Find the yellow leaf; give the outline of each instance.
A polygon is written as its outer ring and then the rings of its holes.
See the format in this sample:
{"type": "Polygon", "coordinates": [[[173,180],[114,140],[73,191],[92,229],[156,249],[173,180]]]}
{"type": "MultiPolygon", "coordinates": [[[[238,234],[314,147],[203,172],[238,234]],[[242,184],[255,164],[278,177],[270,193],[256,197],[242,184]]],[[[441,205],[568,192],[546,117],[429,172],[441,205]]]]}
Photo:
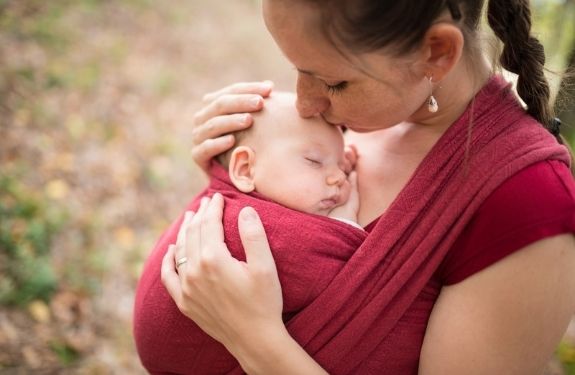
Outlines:
{"type": "Polygon", "coordinates": [[[50,181],[46,184],[45,188],[45,192],[48,197],[55,200],[60,200],[64,198],[68,195],[70,189],[68,184],[64,180],[60,179],[57,179],[50,181]]]}
{"type": "Polygon", "coordinates": [[[121,247],[125,248],[129,248],[134,246],[135,240],[135,236],[134,231],[130,228],[126,226],[122,226],[115,229],[114,233],[114,237],[116,241],[121,247]]]}
{"type": "Polygon", "coordinates": [[[65,152],[61,152],[56,155],[54,161],[56,167],[64,171],[72,171],[74,167],[75,163],[75,156],[73,153],[65,152]]]}
{"type": "Polygon", "coordinates": [[[73,114],[68,117],[65,122],[65,126],[69,132],[73,139],[77,139],[83,136],[87,130],[87,126],[86,122],[83,117],[82,117],[77,114],[73,114]]]}
{"type": "Polygon", "coordinates": [[[50,321],[50,311],[48,306],[44,302],[39,300],[35,300],[28,305],[28,310],[31,316],[38,322],[42,323],[46,323],[50,321]]]}
{"type": "Polygon", "coordinates": [[[13,120],[14,125],[19,127],[23,127],[27,126],[30,122],[31,118],[31,114],[29,110],[27,109],[20,109],[15,112],[13,120]]]}

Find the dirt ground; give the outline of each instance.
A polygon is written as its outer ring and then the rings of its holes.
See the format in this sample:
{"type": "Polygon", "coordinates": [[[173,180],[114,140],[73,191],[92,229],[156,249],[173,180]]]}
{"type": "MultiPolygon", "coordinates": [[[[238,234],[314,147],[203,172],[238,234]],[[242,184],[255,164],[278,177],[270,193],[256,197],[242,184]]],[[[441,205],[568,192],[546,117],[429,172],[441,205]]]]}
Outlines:
{"type": "MultiPolygon", "coordinates": [[[[206,182],[190,158],[192,115],[201,104],[202,95],[232,82],[271,79],[279,89],[293,90],[295,71],[283,58],[262,24],[258,0],[195,1],[167,0],[159,2],[147,0],[70,1],[54,15],[46,16],[46,35],[53,35],[55,27],[67,42],[61,45],[57,40],[40,43],[0,29],[0,56],[3,72],[31,72],[31,79],[22,81],[5,75],[3,82],[10,90],[2,100],[0,130],[0,157],[3,173],[14,173],[27,191],[46,201],[49,208],[64,212],[65,220],[50,248],[50,262],[59,277],[58,288],[49,302],[38,299],[16,307],[0,307],[0,374],[145,374],[136,354],[131,333],[131,317],[135,286],[146,255],[163,229],[177,216],[184,205],[206,182]]],[[[563,374],[558,363],[549,366],[549,374],[563,374]]],[[[22,17],[22,28],[41,28],[39,24],[27,25],[22,17]]],[[[18,15],[28,10],[12,9],[18,15]]]]}

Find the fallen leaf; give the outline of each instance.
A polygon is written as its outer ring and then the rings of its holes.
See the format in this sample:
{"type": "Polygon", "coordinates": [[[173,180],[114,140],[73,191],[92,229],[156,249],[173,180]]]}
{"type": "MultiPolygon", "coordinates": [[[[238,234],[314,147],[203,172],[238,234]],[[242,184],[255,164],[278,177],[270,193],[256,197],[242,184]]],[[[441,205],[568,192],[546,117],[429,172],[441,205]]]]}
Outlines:
{"type": "Polygon", "coordinates": [[[66,181],[60,179],[56,179],[48,182],[45,187],[45,192],[48,197],[55,200],[61,200],[67,197],[69,193],[70,188],[66,181]]]}
{"type": "Polygon", "coordinates": [[[126,248],[130,248],[134,246],[135,240],[135,236],[134,231],[130,228],[126,226],[122,226],[115,229],[114,233],[114,237],[116,241],[121,247],[126,248]]]}
{"type": "Polygon", "coordinates": [[[35,300],[28,305],[28,310],[30,314],[36,321],[41,323],[45,323],[49,322],[51,318],[50,310],[45,302],[39,300],[35,300]]]}
{"type": "Polygon", "coordinates": [[[40,367],[42,362],[40,356],[32,346],[24,346],[22,349],[22,354],[26,363],[29,368],[35,369],[40,367]]]}

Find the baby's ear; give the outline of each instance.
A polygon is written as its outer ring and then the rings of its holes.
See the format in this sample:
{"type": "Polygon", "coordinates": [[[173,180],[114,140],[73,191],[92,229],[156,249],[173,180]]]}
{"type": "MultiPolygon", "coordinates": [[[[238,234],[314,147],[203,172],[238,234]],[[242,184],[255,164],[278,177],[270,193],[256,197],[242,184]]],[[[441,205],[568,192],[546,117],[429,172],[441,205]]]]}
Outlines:
{"type": "Polygon", "coordinates": [[[254,175],[254,171],[253,167],[255,162],[255,152],[250,147],[244,146],[238,146],[233,151],[230,158],[229,167],[229,175],[232,182],[236,188],[242,192],[247,193],[253,192],[255,188],[254,175]]]}

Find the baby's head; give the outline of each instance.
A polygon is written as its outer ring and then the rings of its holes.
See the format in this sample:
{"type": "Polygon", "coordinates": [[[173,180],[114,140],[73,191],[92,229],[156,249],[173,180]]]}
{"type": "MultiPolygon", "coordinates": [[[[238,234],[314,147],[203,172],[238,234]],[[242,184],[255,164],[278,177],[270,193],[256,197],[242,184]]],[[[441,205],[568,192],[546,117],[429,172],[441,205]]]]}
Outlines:
{"type": "Polygon", "coordinates": [[[335,207],[347,201],[351,190],[344,171],[344,145],[343,136],[340,129],[329,124],[319,117],[304,119],[299,116],[295,106],[295,95],[287,93],[274,92],[265,101],[263,110],[257,113],[253,113],[254,123],[252,127],[238,134],[235,147],[219,158],[227,168],[232,182],[238,190],[247,193],[255,191],[289,208],[325,216],[335,207]]]}

